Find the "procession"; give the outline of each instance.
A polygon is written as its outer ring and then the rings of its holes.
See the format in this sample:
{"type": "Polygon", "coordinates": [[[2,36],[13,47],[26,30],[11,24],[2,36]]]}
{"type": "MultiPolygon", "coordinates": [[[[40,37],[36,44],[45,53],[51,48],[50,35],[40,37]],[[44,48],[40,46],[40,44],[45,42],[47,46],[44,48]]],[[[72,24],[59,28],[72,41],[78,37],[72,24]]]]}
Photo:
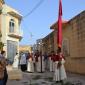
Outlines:
{"type": "Polygon", "coordinates": [[[64,66],[65,60],[65,59],[62,54],[59,48],[57,51],[57,53],[55,53],[52,51],[51,53],[47,54],[43,55],[45,54],[41,55],[43,54],[37,50],[36,49],[36,53],[30,53],[28,52],[27,54],[23,53],[21,53],[20,58],[16,56],[15,56],[14,60],[15,59],[13,64],[13,68],[18,69],[19,68],[22,70],[20,71],[32,73],[36,72],[40,73],[48,71],[49,72],[54,72],[53,81],[57,82],[61,82],[62,83],[64,79],[66,79],[67,78],[64,66]]]}
{"type": "Polygon", "coordinates": [[[17,1],[4,0],[0,0],[0,85],[51,85],[85,85],[85,7],[84,0],[82,3],[81,0],[75,1],[74,2],[70,0],[69,1],[61,0],[49,0],[51,1],[45,0],[31,0],[27,1],[21,0],[23,1],[15,0],[17,1]]]}

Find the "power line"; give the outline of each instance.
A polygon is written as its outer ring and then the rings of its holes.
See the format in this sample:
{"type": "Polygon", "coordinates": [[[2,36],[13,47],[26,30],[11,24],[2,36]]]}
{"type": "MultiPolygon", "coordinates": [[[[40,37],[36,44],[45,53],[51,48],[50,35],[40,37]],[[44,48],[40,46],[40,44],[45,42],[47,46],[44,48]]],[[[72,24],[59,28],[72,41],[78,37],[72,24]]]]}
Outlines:
{"type": "Polygon", "coordinates": [[[28,17],[30,15],[41,5],[44,1],[45,0],[40,0],[30,12],[29,12],[24,16],[22,17],[24,18],[28,17]]]}
{"type": "MultiPolygon", "coordinates": [[[[22,20],[30,15],[41,5],[44,1],[45,0],[40,0],[31,11],[26,14],[26,15],[22,17],[22,20]]],[[[32,37],[34,36],[31,31],[30,32],[30,38],[34,38],[32,37]]]]}

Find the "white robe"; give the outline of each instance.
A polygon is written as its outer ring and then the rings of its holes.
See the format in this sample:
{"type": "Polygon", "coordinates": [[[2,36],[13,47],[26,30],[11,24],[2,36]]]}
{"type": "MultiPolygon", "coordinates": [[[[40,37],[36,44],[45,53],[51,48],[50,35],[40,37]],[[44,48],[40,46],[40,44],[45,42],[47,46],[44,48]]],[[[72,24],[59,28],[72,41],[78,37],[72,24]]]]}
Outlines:
{"type": "Polygon", "coordinates": [[[52,62],[51,57],[49,57],[49,69],[51,73],[53,70],[53,60],[52,62]]]}
{"type": "Polygon", "coordinates": [[[45,65],[44,56],[42,56],[42,70],[44,73],[45,69],[45,65]]]}
{"type": "Polygon", "coordinates": [[[19,56],[17,54],[14,58],[13,67],[14,68],[18,69],[19,61],[19,56]]]}
{"type": "MultiPolygon", "coordinates": [[[[41,57],[38,57],[38,62],[36,62],[36,70],[37,72],[41,72],[41,57]]],[[[44,56],[42,56],[42,72],[46,71],[45,70],[44,60],[44,56]]]]}
{"type": "Polygon", "coordinates": [[[20,65],[28,64],[27,63],[25,54],[22,54],[21,57],[20,61],[20,65]]]}
{"type": "Polygon", "coordinates": [[[27,71],[30,72],[34,72],[34,66],[32,58],[29,58],[27,64],[27,71]]]}
{"type": "Polygon", "coordinates": [[[65,60],[63,58],[61,62],[62,63],[61,67],[57,69],[58,61],[55,62],[55,67],[54,76],[53,80],[56,81],[58,81],[63,80],[67,78],[64,66],[65,60]]]}
{"type": "Polygon", "coordinates": [[[54,72],[55,68],[55,62],[52,61],[52,65],[53,65],[52,71],[54,72]]]}

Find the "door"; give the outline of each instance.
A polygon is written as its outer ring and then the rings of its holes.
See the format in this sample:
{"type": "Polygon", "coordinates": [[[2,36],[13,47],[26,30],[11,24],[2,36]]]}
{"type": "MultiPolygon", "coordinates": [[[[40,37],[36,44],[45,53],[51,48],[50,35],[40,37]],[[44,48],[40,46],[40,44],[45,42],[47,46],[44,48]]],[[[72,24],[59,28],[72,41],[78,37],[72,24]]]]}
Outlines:
{"type": "Polygon", "coordinates": [[[14,60],[14,58],[17,52],[17,48],[18,44],[17,42],[8,40],[7,43],[7,58],[10,62],[12,64],[14,60]]]}

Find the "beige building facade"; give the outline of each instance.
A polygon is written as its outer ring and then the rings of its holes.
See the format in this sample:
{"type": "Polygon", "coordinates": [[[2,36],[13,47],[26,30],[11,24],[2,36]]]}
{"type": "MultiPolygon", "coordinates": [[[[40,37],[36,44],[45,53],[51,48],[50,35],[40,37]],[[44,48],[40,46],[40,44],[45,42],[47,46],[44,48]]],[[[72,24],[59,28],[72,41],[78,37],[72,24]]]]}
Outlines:
{"type": "Polygon", "coordinates": [[[66,27],[64,28],[63,29],[63,38],[64,48],[64,52],[66,56],[66,67],[68,71],[74,72],[78,73],[85,74],[85,11],[82,12],[70,20],[68,22],[66,27]]]}
{"type": "Polygon", "coordinates": [[[14,57],[16,53],[19,53],[19,42],[22,38],[23,33],[20,27],[21,19],[22,19],[22,15],[19,15],[21,14],[14,9],[10,7],[5,4],[3,4],[2,8],[3,6],[3,8],[1,16],[1,31],[2,35],[1,40],[4,44],[3,50],[7,51],[6,52],[6,56],[9,60],[13,62],[14,57]]]}
{"type": "Polygon", "coordinates": [[[1,41],[1,34],[2,36],[1,31],[1,19],[2,9],[3,3],[4,5],[4,0],[0,0],[0,43],[1,41]]]}
{"type": "Polygon", "coordinates": [[[52,32],[42,39],[43,46],[42,47],[43,54],[46,53],[48,54],[52,51],[54,51],[54,31],[52,31],[52,32]]]}
{"type": "Polygon", "coordinates": [[[28,45],[21,45],[20,44],[19,49],[20,54],[21,52],[25,52],[28,53],[26,52],[32,53],[32,46],[28,45]]]}

